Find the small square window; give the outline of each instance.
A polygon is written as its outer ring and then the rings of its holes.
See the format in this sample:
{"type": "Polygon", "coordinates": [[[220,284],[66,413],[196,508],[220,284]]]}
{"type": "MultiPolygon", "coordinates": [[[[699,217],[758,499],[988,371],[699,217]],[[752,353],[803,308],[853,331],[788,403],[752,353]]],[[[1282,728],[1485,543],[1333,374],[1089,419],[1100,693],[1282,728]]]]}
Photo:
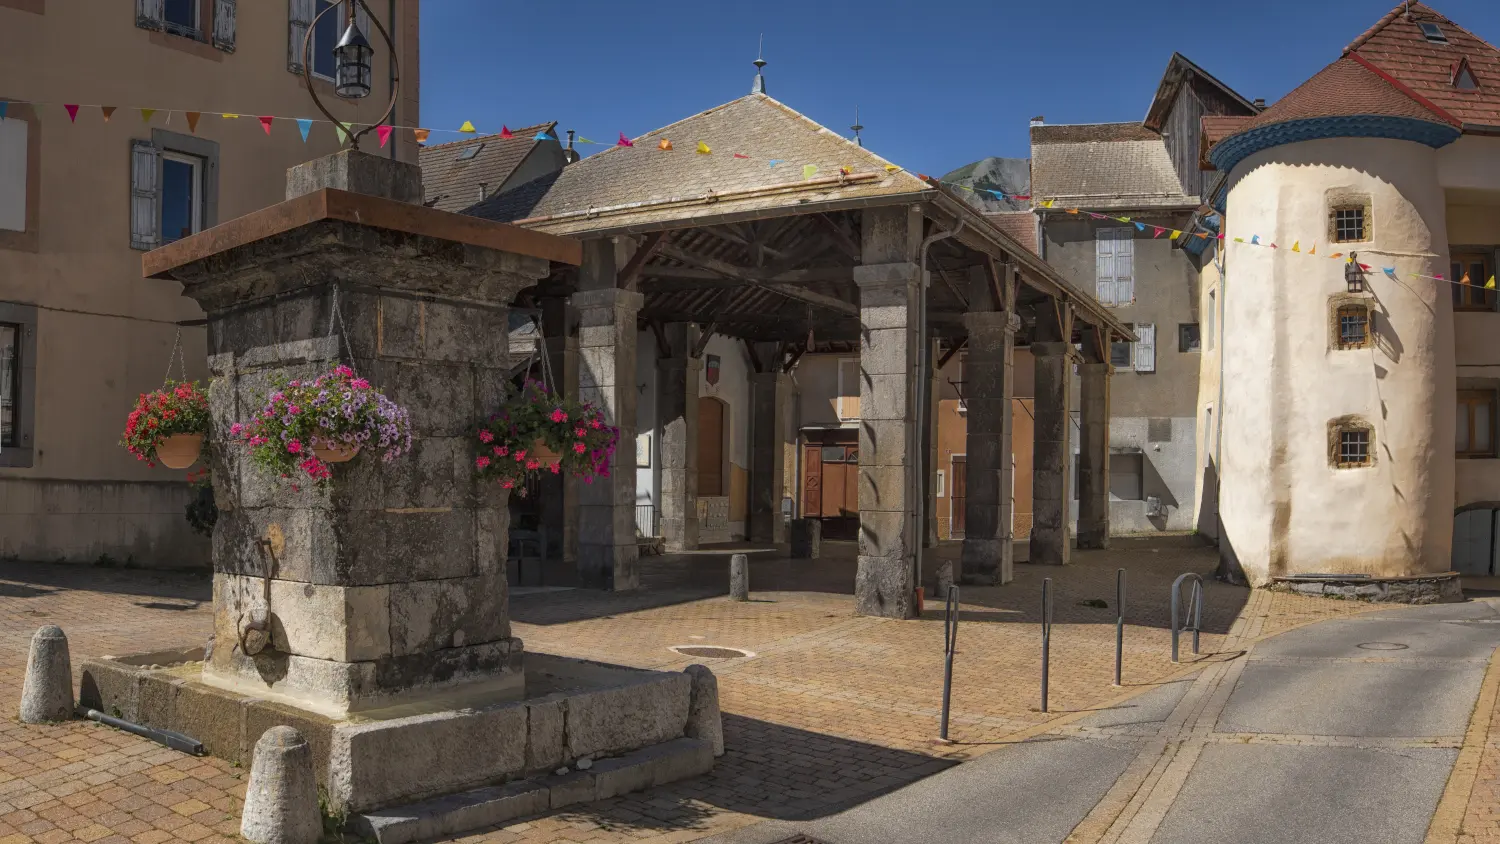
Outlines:
{"type": "Polygon", "coordinates": [[[1179,324],[1179,351],[1185,353],[1196,353],[1201,351],[1200,327],[1198,323],[1179,324]]]}
{"type": "MultiPolygon", "coordinates": [[[[1115,340],[1110,343],[1110,364],[1117,368],[1127,368],[1133,366],[1133,344],[1127,341],[1121,341],[1115,340]]],[[[1134,324],[1127,324],[1127,328],[1134,330],[1134,324]]]]}
{"type": "Polygon", "coordinates": [[[1341,206],[1334,209],[1334,229],[1335,239],[1339,242],[1359,242],[1367,239],[1366,228],[1366,215],[1364,206],[1341,206]]]}
{"type": "Polygon", "coordinates": [[[1370,464],[1370,430],[1362,428],[1344,428],[1339,430],[1337,465],[1341,468],[1366,466],[1370,464]]]}
{"type": "Polygon", "coordinates": [[[465,148],[456,159],[458,161],[463,161],[475,158],[484,147],[485,143],[478,143],[465,148]]]}
{"type": "Polygon", "coordinates": [[[1488,286],[1488,280],[1494,276],[1493,257],[1491,253],[1452,253],[1450,257],[1450,276],[1454,310],[1494,311],[1496,304],[1496,290],[1488,286]]]}
{"type": "Polygon", "coordinates": [[[199,0],[163,0],[163,23],[166,31],[176,34],[195,38],[199,36],[198,7],[199,0]]]}
{"type": "Polygon", "coordinates": [[[1421,22],[1419,25],[1421,32],[1428,41],[1434,43],[1449,43],[1446,36],[1437,24],[1428,22],[1421,22]]]}
{"type": "Polygon", "coordinates": [[[1363,305],[1343,305],[1337,309],[1338,331],[1338,348],[1343,349],[1354,349],[1368,347],[1370,337],[1368,308],[1363,305]]]}

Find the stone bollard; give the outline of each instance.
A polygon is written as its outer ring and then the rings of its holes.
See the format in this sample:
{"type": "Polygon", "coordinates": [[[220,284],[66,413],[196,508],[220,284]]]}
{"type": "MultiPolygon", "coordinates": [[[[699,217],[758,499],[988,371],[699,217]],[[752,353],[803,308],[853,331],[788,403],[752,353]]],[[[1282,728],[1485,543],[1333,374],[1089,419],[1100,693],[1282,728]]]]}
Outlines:
{"type": "Polygon", "coordinates": [[[712,743],[715,758],[725,753],[722,719],[719,703],[717,680],[712,671],[704,665],[695,664],[683,670],[692,680],[689,714],[685,733],[687,737],[700,739],[712,743]]]}
{"type": "Polygon", "coordinates": [[[68,720],[74,712],[74,702],[68,641],[62,630],[53,624],[41,628],[35,633],[31,641],[19,712],[20,720],[25,723],[42,723],[68,720]]]}
{"type": "Polygon", "coordinates": [[[790,545],[789,556],[794,559],[817,559],[820,555],[821,521],[816,519],[795,519],[791,521],[790,532],[790,545]]]}
{"type": "Polygon", "coordinates": [[[735,554],[731,556],[730,567],[730,599],[734,601],[749,601],[749,585],[748,556],[744,554],[735,554]]]}
{"type": "Polygon", "coordinates": [[[318,802],[318,788],[314,772],[311,747],[299,731],[289,726],[275,726],[265,731],[255,745],[242,816],[241,836],[256,844],[316,844],[322,833],[322,819],[318,802]]]}

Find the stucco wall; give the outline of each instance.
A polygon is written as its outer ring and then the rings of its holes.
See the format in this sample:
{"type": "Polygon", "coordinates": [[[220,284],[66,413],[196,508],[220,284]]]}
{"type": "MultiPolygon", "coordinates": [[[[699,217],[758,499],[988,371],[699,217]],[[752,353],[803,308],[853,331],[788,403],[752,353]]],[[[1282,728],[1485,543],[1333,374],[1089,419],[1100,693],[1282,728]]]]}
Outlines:
{"type": "Polygon", "coordinates": [[[1227,292],[1219,271],[1219,262],[1223,257],[1216,245],[1207,250],[1200,292],[1201,352],[1197,411],[1194,428],[1196,446],[1195,473],[1198,479],[1194,499],[1194,528],[1202,535],[1216,540],[1218,536],[1218,504],[1219,456],[1217,452],[1221,382],[1220,377],[1221,356],[1225,349],[1222,327],[1223,319],[1223,298],[1227,292]]]}
{"type": "Polygon", "coordinates": [[[1292,144],[1261,152],[1234,168],[1229,198],[1227,272],[1232,283],[1223,326],[1231,352],[1225,358],[1226,397],[1224,406],[1221,552],[1254,583],[1273,575],[1315,572],[1364,573],[1387,576],[1449,570],[1454,480],[1454,362],[1451,299],[1446,288],[1389,279],[1377,270],[1367,277],[1377,329],[1374,349],[1330,351],[1327,305],[1330,297],[1344,292],[1343,263],[1291,252],[1231,243],[1236,236],[1283,243],[1327,231],[1329,192],[1366,194],[1372,202],[1372,243],[1321,247],[1359,252],[1372,265],[1395,266],[1399,274],[1445,272],[1447,247],[1444,200],[1434,151],[1418,144],[1379,139],[1342,139],[1292,144]],[[1354,414],[1374,427],[1373,466],[1352,469],[1333,469],[1329,454],[1329,423],[1354,414]]]}
{"type": "MultiPolygon", "coordinates": [[[[178,322],[202,316],[175,283],[141,279],[141,253],[130,248],[130,143],[159,129],[188,134],[184,109],[203,109],[196,136],[219,144],[218,221],[226,221],[282,200],[286,168],[338,148],[331,126],[317,123],[305,145],[293,121],[276,121],[268,138],[253,115],[317,115],[301,78],[287,71],[287,3],[238,3],[236,52],[228,54],[178,36],[137,29],[134,5],[54,2],[36,4],[44,14],[0,9],[0,99],[117,104],[120,108],[106,124],[97,107],[83,106],[72,125],[60,104],[42,107],[37,251],[0,250],[0,301],[34,304],[39,308],[34,463],[29,469],[0,469],[6,553],[78,561],[134,555],[140,565],[208,563],[206,542],[187,533],[182,509],[189,497],[182,473],[145,467],[116,444],[136,395],[160,386],[178,322]],[[131,106],[160,108],[149,125],[131,106]],[[244,114],[238,121],[221,119],[221,111],[244,114]]],[[[417,123],[417,2],[401,0],[397,37],[403,40],[401,124],[417,123]]],[[[330,84],[316,83],[335,116],[373,123],[389,98],[385,51],[377,51],[373,96],[355,105],[333,98],[330,84]]],[[[206,378],[204,328],[185,328],[182,336],[189,378],[206,378]]],[[[415,161],[415,143],[408,132],[391,140],[402,159],[415,161]]],[[[383,19],[386,3],[372,6],[383,19]]]]}

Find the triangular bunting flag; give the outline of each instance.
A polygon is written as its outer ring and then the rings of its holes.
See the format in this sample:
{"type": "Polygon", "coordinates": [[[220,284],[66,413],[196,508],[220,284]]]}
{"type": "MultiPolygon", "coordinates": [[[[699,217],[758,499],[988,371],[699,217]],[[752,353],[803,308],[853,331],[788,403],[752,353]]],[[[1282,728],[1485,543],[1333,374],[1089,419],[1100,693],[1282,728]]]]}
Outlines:
{"type": "Polygon", "coordinates": [[[313,121],[310,119],[300,118],[296,120],[302,140],[306,143],[308,139],[311,126],[313,121]]]}
{"type": "MultiPolygon", "coordinates": [[[[1438,274],[1433,277],[1437,280],[1445,280],[1444,274],[1438,274]]],[[[1369,269],[1367,266],[1365,269],[1369,269]]],[[[1365,265],[1360,265],[1363,266],[1365,265]]]]}
{"type": "Polygon", "coordinates": [[[1153,226],[1154,230],[1153,238],[1158,238],[1167,232],[1167,229],[1157,226],[1153,226]]]}
{"type": "MultiPolygon", "coordinates": [[[[1363,270],[1368,271],[1372,269],[1371,265],[1367,265],[1360,263],[1357,265],[1363,270]]],[[[1437,277],[1441,279],[1441,276],[1437,277]]]]}
{"type": "Polygon", "coordinates": [[[1308,254],[1313,255],[1317,255],[1316,250],[1317,248],[1315,242],[1313,246],[1309,251],[1308,254]]]}
{"type": "Polygon", "coordinates": [[[229,113],[221,113],[221,119],[237,119],[241,116],[239,114],[229,113]]]}
{"type": "Polygon", "coordinates": [[[626,136],[623,132],[619,132],[619,139],[615,145],[625,147],[633,147],[633,142],[629,139],[626,136]]]}
{"type": "Polygon", "coordinates": [[[6,117],[6,113],[9,105],[8,101],[0,101],[0,120],[4,120],[6,117]]]}
{"type": "Polygon", "coordinates": [[[103,122],[110,122],[112,115],[116,109],[116,107],[110,106],[100,106],[101,110],[103,122]]]}
{"type": "Polygon", "coordinates": [[[1199,232],[1194,234],[1194,236],[1200,239],[1209,239],[1209,235],[1206,233],[1199,232]]]}
{"type": "Polygon", "coordinates": [[[384,148],[392,133],[394,127],[389,125],[380,125],[376,127],[377,137],[379,141],[379,147],[384,148]]]}
{"type": "Polygon", "coordinates": [[[457,131],[464,133],[476,133],[477,131],[471,122],[466,120],[457,131]]]}
{"type": "Polygon", "coordinates": [[[1484,285],[1485,289],[1496,289],[1496,276],[1492,275],[1484,285]]]}
{"type": "Polygon", "coordinates": [[[260,116],[258,119],[264,130],[268,136],[271,132],[271,128],[274,117],[272,116],[260,116]]]}
{"type": "Polygon", "coordinates": [[[779,159],[770,159],[769,162],[769,166],[774,168],[777,164],[781,163],[785,160],[779,159]]]}
{"type": "Polygon", "coordinates": [[[1032,197],[1028,194],[1020,194],[1016,195],[1013,195],[1009,198],[1019,200],[1027,200],[1029,201],[1032,197]]]}
{"type": "Polygon", "coordinates": [[[658,145],[658,149],[666,151],[670,151],[674,149],[672,143],[668,138],[662,138],[658,145]]]}
{"type": "Polygon", "coordinates": [[[420,128],[415,128],[413,131],[415,141],[419,143],[425,143],[430,135],[430,129],[420,128]]]}
{"type": "Polygon", "coordinates": [[[500,136],[503,139],[510,139],[514,137],[513,133],[509,130],[507,126],[503,124],[500,136]]]}
{"type": "Polygon", "coordinates": [[[1145,232],[1145,224],[1138,222],[1134,223],[1134,224],[1138,231],[1145,232]]]}
{"type": "Polygon", "coordinates": [[[1292,247],[1292,252],[1300,252],[1300,240],[1294,240],[1294,243],[1292,247]]]}
{"type": "Polygon", "coordinates": [[[152,116],[156,113],[156,109],[151,109],[141,108],[139,111],[142,118],[143,122],[150,122],[152,116]]]}
{"type": "Polygon", "coordinates": [[[80,106],[76,104],[64,104],[64,107],[70,118],[70,122],[76,123],[76,116],[80,106]]]}
{"type": "Polygon", "coordinates": [[[349,133],[343,125],[336,122],[333,125],[341,146],[348,142],[349,133]]]}
{"type": "Polygon", "coordinates": [[[532,139],[536,141],[551,140],[557,140],[556,136],[550,135],[545,131],[541,131],[532,139]]]}
{"type": "Polygon", "coordinates": [[[736,159],[749,159],[749,156],[742,154],[738,153],[734,153],[732,157],[736,159]]]}
{"type": "Polygon", "coordinates": [[[1269,247],[1273,249],[1277,249],[1279,248],[1277,244],[1273,242],[1273,243],[1269,244],[1269,247]]]}
{"type": "Polygon", "coordinates": [[[598,145],[599,142],[592,141],[591,139],[580,137],[576,142],[583,144],[598,145]]]}
{"type": "Polygon", "coordinates": [[[1120,217],[1115,219],[1117,219],[1121,222],[1132,222],[1132,218],[1126,217],[1120,217]]]}
{"type": "Polygon", "coordinates": [[[804,180],[810,179],[817,173],[818,169],[817,165],[808,164],[803,167],[802,174],[804,180]]]}
{"type": "Polygon", "coordinates": [[[1244,243],[1245,241],[1241,238],[1238,237],[1234,239],[1234,242],[1239,243],[1244,243]]]}
{"type": "Polygon", "coordinates": [[[185,112],[185,116],[189,126],[191,133],[196,134],[196,127],[201,117],[201,112],[189,112],[185,112]]]}
{"type": "Polygon", "coordinates": [[[1055,201],[1053,200],[1044,200],[1039,203],[1040,207],[1045,208],[1053,208],[1055,201]]]}
{"type": "Polygon", "coordinates": [[[1066,210],[1068,214],[1077,215],[1080,211],[1077,209],[1071,208],[1066,210]]]}
{"type": "Polygon", "coordinates": [[[1259,235],[1253,235],[1250,241],[1251,245],[1260,245],[1259,235]]]}
{"type": "Polygon", "coordinates": [[[1104,219],[1104,215],[1093,212],[1088,212],[1090,217],[1094,219],[1104,219]]]}
{"type": "Polygon", "coordinates": [[[1174,240],[1179,238],[1183,233],[1179,230],[1170,230],[1170,239],[1174,240]]]}
{"type": "Polygon", "coordinates": [[[847,176],[852,174],[852,167],[848,166],[841,166],[839,169],[839,174],[842,176],[847,176]]]}
{"type": "Polygon", "coordinates": [[[705,142],[699,141],[696,146],[696,152],[699,154],[711,154],[711,149],[705,142]]]}
{"type": "Polygon", "coordinates": [[[1336,252],[1329,256],[1331,260],[1332,259],[1338,259],[1343,257],[1343,253],[1336,252]]]}
{"type": "Polygon", "coordinates": [[[901,169],[898,165],[888,164],[883,167],[887,173],[893,173],[901,169]]]}
{"type": "Polygon", "coordinates": [[[1382,269],[1385,275],[1393,279],[1397,279],[1395,267],[1384,267],[1382,269]]]}
{"type": "Polygon", "coordinates": [[[1469,274],[1466,270],[1463,274],[1461,279],[1460,279],[1459,283],[1467,285],[1472,284],[1472,282],[1469,274]]]}

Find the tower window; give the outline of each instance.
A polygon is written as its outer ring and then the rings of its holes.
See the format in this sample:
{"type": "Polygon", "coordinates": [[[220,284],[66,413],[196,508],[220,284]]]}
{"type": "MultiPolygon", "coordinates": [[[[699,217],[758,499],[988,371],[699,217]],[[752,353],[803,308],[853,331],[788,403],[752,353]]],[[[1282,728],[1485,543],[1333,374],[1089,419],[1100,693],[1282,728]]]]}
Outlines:
{"type": "Polygon", "coordinates": [[[1341,349],[1355,349],[1367,347],[1370,341],[1370,318],[1368,306],[1360,304],[1340,305],[1337,310],[1338,334],[1337,346],[1341,349]]]}
{"type": "Polygon", "coordinates": [[[1370,433],[1369,429],[1351,428],[1340,428],[1339,435],[1337,465],[1341,468],[1366,466],[1370,464],[1370,433]]]}
{"type": "Polygon", "coordinates": [[[1422,22],[1418,24],[1426,40],[1433,43],[1449,43],[1447,37],[1436,23],[1422,22]]]}
{"type": "Polygon", "coordinates": [[[1366,210],[1364,206],[1345,205],[1333,208],[1335,239],[1339,242],[1360,242],[1367,240],[1366,229],[1366,210]]]}
{"type": "Polygon", "coordinates": [[[1479,86],[1467,59],[1462,59],[1455,68],[1453,76],[1453,86],[1459,90],[1470,91],[1477,90],[1479,86]]]}

